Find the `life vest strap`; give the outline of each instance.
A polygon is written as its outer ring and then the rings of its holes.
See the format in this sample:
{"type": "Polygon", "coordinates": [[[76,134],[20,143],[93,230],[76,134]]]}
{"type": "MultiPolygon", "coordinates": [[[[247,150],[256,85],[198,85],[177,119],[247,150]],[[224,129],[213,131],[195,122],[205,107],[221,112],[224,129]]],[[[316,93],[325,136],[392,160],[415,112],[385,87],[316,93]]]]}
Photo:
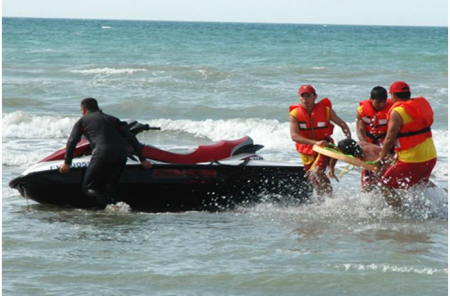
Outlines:
{"type": "Polygon", "coordinates": [[[327,126],[321,127],[305,128],[300,128],[299,126],[299,130],[304,130],[308,131],[313,130],[326,129],[330,126],[328,124],[327,126]]]}
{"type": "Polygon", "coordinates": [[[368,123],[364,121],[363,120],[363,124],[372,128],[377,128],[387,126],[387,122],[386,124],[372,125],[372,123],[368,123]]]}
{"type": "Polygon", "coordinates": [[[386,133],[378,134],[380,135],[375,135],[368,133],[366,133],[366,137],[367,137],[373,140],[375,142],[372,144],[378,144],[378,143],[380,139],[384,139],[386,137],[386,133]]]}
{"type": "Polygon", "coordinates": [[[431,131],[431,127],[429,127],[431,126],[427,127],[421,130],[410,132],[402,133],[398,133],[397,137],[407,137],[421,134],[426,133],[431,131]]]}

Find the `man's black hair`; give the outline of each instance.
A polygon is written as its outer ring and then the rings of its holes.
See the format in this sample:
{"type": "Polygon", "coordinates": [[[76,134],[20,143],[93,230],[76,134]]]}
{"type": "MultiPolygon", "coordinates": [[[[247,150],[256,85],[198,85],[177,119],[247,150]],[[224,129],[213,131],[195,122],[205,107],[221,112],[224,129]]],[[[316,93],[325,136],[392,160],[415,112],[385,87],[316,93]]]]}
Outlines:
{"type": "Polygon", "coordinates": [[[388,97],[387,91],[386,89],[380,86],[377,86],[373,88],[370,94],[370,98],[372,99],[384,101],[387,100],[387,95],[388,97]]]}
{"type": "Polygon", "coordinates": [[[81,106],[86,109],[86,110],[90,112],[94,112],[99,110],[99,107],[96,99],[92,98],[86,98],[81,101],[81,106]]]}
{"type": "Polygon", "coordinates": [[[347,139],[339,141],[338,146],[339,150],[343,153],[348,155],[359,156],[360,156],[361,152],[361,149],[357,142],[352,139],[347,139]]]}
{"type": "Polygon", "coordinates": [[[407,100],[411,98],[411,92],[403,92],[399,93],[395,93],[399,99],[407,100]]]}

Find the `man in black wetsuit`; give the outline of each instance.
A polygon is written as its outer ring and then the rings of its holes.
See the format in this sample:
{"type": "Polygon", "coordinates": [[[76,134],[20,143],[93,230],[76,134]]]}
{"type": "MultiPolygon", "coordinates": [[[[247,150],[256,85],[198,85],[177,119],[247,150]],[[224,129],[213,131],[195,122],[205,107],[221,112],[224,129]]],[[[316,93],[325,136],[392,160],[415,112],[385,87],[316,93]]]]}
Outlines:
{"type": "Polygon", "coordinates": [[[151,168],[151,164],[143,155],[142,148],[137,139],[129,130],[127,126],[117,118],[110,115],[105,114],[99,109],[97,101],[93,98],[87,98],[81,101],[81,112],[83,116],[76,122],[67,143],[64,163],[60,168],[60,173],[69,173],[70,167],[76,146],[83,134],[89,142],[93,151],[90,163],[86,170],[82,184],[82,191],[96,202],[99,206],[103,206],[120,201],[117,195],[117,185],[126,164],[127,156],[127,141],[131,144],[140,160],[143,168],[146,169],[151,168]]]}

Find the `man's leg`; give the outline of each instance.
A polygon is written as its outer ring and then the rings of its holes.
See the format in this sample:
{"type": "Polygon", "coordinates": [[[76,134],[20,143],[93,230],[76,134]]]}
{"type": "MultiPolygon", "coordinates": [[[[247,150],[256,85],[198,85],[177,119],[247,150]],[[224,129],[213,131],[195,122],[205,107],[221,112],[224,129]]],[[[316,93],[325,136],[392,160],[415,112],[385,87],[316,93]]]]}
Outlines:
{"type": "Polygon", "coordinates": [[[386,186],[387,185],[380,185],[380,190],[385,200],[388,205],[394,208],[399,208],[402,206],[402,202],[400,197],[396,192],[394,188],[386,186]]]}
{"type": "Polygon", "coordinates": [[[330,179],[326,176],[325,172],[326,168],[321,167],[317,167],[314,170],[311,175],[315,180],[313,184],[314,188],[315,188],[318,195],[320,196],[327,195],[331,196],[333,191],[330,179]]]}
{"type": "Polygon", "coordinates": [[[388,205],[397,208],[402,206],[402,202],[400,196],[395,191],[395,189],[408,189],[417,184],[427,184],[432,171],[436,163],[436,159],[432,159],[432,160],[420,163],[406,163],[398,161],[387,170],[380,180],[380,189],[388,205]]]}
{"type": "Polygon", "coordinates": [[[326,176],[325,172],[329,164],[330,158],[322,155],[315,155],[316,159],[311,163],[307,165],[303,165],[308,174],[308,178],[311,183],[319,196],[327,195],[332,196],[332,188],[330,179],[326,176]]]}
{"type": "Polygon", "coordinates": [[[403,168],[403,163],[399,161],[396,161],[395,164],[390,167],[387,170],[381,178],[378,184],[381,192],[385,200],[388,205],[394,208],[399,208],[402,206],[402,202],[400,196],[396,193],[395,189],[400,189],[402,185],[402,182],[405,178],[405,173],[408,173],[403,168]]]}
{"type": "Polygon", "coordinates": [[[111,168],[106,184],[106,193],[109,203],[113,203],[114,204],[121,201],[120,197],[118,193],[118,184],[119,182],[127,161],[125,154],[123,156],[119,156],[115,163],[114,164],[111,168]]]}
{"type": "Polygon", "coordinates": [[[375,173],[369,171],[365,169],[362,169],[361,174],[361,192],[367,193],[373,190],[377,182],[376,183],[376,178],[375,173]]]}

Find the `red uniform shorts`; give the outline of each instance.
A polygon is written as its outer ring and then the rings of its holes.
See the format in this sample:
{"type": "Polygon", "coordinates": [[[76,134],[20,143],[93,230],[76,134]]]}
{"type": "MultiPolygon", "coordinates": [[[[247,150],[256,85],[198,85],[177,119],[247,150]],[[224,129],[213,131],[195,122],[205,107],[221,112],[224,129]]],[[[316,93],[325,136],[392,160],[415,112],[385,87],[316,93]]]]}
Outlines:
{"type": "Polygon", "coordinates": [[[437,159],[435,158],[425,162],[415,163],[408,163],[402,162],[397,160],[384,174],[381,178],[380,181],[383,185],[397,189],[408,189],[414,185],[420,183],[427,184],[432,171],[436,163],[437,159]]]}

